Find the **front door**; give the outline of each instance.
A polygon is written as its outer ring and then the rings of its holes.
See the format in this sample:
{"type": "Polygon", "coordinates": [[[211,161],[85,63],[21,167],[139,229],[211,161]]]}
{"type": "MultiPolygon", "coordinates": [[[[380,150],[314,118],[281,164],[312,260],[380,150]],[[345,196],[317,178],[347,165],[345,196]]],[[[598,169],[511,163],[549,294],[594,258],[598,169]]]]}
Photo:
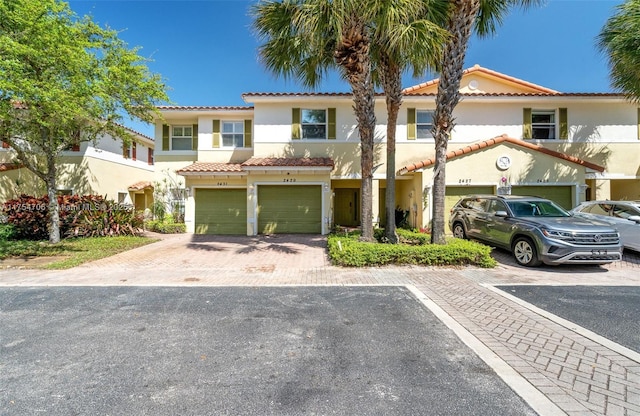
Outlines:
{"type": "Polygon", "coordinates": [[[336,188],[334,191],[334,224],[347,227],[356,227],[360,225],[358,204],[359,198],[359,189],[355,188],[336,188]]]}

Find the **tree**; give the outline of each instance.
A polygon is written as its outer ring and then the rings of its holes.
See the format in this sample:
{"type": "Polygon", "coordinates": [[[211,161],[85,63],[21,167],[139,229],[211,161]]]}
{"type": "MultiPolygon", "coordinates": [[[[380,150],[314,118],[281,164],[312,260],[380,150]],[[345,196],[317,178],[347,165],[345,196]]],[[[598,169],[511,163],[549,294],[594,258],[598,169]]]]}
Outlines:
{"type": "Polygon", "coordinates": [[[617,5],[615,14],[607,20],[597,38],[597,45],[600,51],[607,56],[612,86],[625,94],[628,100],[634,103],[640,103],[640,75],[637,70],[640,66],[640,13],[640,0],[626,0],[623,4],[617,5]]]}
{"type": "Polygon", "coordinates": [[[316,87],[330,69],[337,67],[343,78],[347,80],[351,87],[361,146],[361,240],[373,241],[372,203],[375,115],[375,96],[370,55],[371,41],[369,27],[376,9],[375,0],[360,2],[349,0],[336,1],[328,0],[271,0],[258,3],[253,9],[255,30],[264,43],[259,49],[259,53],[267,68],[273,72],[286,78],[292,77],[298,79],[307,87],[316,87]]]}
{"type": "Polygon", "coordinates": [[[168,99],[160,76],[149,71],[137,48],[129,49],[113,30],[101,28],[88,17],[79,18],[69,8],[67,4],[58,0],[3,0],[0,4],[0,111],[0,136],[15,151],[18,161],[45,182],[49,199],[49,242],[59,243],[59,208],[56,195],[57,168],[56,162],[61,152],[82,141],[94,141],[107,132],[129,144],[132,139],[131,133],[120,123],[126,113],[129,117],[150,122],[157,113],[156,104],[168,99]]]}
{"type": "Polygon", "coordinates": [[[508,11],[517,5],[524,8],[541,3],[541,0],[452,0],[450,12],[446,27],[450,35],[443,50],[441,74],[439,79],[434,118],[433,132],[435,144],[435,155],[433,188],[432,227],[431,242],[435,244],[445,244],[445,226],[444,221],[446,180],[445,173],[447,145],[454,125],[453,112],[460,99],[459,89],[462,76],[467,47],[471,33],[474,28],[477,35],[483,37],[494,33],[508,11]]]}
{"type": "Polygon", "coordinates": [[[387,112],[387,148],[385,206],[385,238],[391,243],[398,243],[395,220],[395,189],[396,127],[399,110],[402,104],[402,73],[408,68],[412,68],[414,77],[424,73],[428,68],[437,69],[442,50],[447,34],[441,27],[448,10],[448,2],[425,0],[406,3],[402,2],[384,2],[375,19],[372,54],[376,66],[374,73],[382,86],[385,97],[387,112]]]}

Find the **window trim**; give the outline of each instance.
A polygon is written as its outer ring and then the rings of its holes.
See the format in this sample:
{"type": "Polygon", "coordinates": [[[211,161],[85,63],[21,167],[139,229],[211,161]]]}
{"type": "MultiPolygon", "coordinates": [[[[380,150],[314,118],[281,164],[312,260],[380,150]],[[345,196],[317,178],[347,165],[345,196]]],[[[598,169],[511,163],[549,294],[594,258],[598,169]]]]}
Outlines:
{"type": "MultiPolygon", "coordinates": [[[[170,125],[169,148],[170,151],[193,151],[193,125],[170,125]],[[190,142],[190,145],[188,149],[174,149],[174,145],[173,140],[175,138],[184,139],[188,138],[190,142]],[[175,128],[183,128],[181,129],[187,128],[191,129],[191,135],[187,136],[183,135],[179,136],[175,135],[175,128]]],[[[184,134],[184,129],[182,133],[184,134]]]]}
{"type": "Polygon", "coordinates": [[[531,129],[532,139],[537,140],[558,140],[559,138],[558,129],[559,125],[557,109],[531,109],[531,129]],[[534,122],[534,117],[538,114],[544,114],[553,116],[553,123],[538,123],[534,122]],[[550,132],[553,132],[553,137],[543,138],[536,138],[535,135],[536,128],[548,128],[550,132]],[[553,125],[553,130],[549,129],[553,125]]]}
{"type": "Polygon", "coordinates": [[[433,140],[434,138],[432,131],[433,127],[433,117],[435,114],[435,109],[415,109],[415,136],[417,140],[433,140]],[[422,123],[418,122],[420,113],[431,113],[431,123],[422,123]],[[419,134],[420,130],[420,126],[431,126],[428,136],[424,137],[419,134]]]}
{"type": "Polygon", "coordinates": [[[245,148],[245,120],[220,120],[220,148],[233,149],[245,148]],[[235,143],[235,136],[234,139],[234,144],[231,146],[225,144],[225,135],[230,135],[234,136],[238,135],[242,137],[241,138],[242,145],[238,147],[235,143]],[[225,124],[232,124],[234,127],[234,131],[225,133],[224,128],[225,124]],[[235,131],[235,126],[240,124],[241,132],[235,131]]]}
{"type": "Polygon", "coordinates": [[[329,120],[328,108],[300,108],[300,132],[301,139],[306,140],[328,140],[329,136],[329,120]],[[324,123],[304,123],[304,111],[323,111],[325,120],[324,123]],[[324,137],[317,137],[309,138],[305,137],[304,125],[313,126],[317,126],[324,125],[324,137]]]}

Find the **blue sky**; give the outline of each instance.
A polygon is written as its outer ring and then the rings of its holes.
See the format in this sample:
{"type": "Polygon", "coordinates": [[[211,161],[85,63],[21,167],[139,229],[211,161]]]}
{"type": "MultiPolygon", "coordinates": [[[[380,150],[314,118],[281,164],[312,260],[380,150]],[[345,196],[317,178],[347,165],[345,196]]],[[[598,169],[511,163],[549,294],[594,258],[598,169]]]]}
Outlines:
{"type": "MultiPolygon", "coordinates": [[[[163,77],[170,88],[169,95],[174,105],[247,105],[240,95],[245,92],[278,92],[307,91],[304,87],[292,80],[279,79],[267,71],[259,61],[257,54],[258,40],[252,32],[249,10],[254,1],[244,0],[198,0],[194,1],[170,0],[74,0],[68,2],[72,10],[80,16],[88,14],[99,24],[120,31],[120,37],[132,47],[139,46],[141,55],[152,60],[149,64],[150,69],[163,77]]],[[[548,0],[544,6],[525,11],[515,10],[510,13],[494,37],[481,39],[473,38],[469,46],[465,68],[475,64],[563,92],[606,92],[611,90],[606,58],[596,49],[596,38],[607,18],[613,14],[615,6],[621,4],[623,0],[548,0]]],[[[349,85],[334,75],[327,78],[319,90],[326,92],[338,92],[349,91],[349,85]]],[[[416,80],[407,75],[404,80],[405,87],[431,79],[436,75],[427,74],[416,80]]],[[[130,121],[129,126],[147,135],[152,135],[152,127],[130,121]]]]}

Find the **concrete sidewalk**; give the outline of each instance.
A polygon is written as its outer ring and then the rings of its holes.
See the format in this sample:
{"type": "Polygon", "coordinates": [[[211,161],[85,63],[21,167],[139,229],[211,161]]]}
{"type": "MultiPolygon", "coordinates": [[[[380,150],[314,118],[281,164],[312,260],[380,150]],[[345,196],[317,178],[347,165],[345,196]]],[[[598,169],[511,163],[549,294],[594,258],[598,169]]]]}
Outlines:
{"type": "Polygon", "coordinates": [[[633,262],[623,265],[526,269],[514,266],[505,261],[498,268],[489,270],[476,268],[393,267],[348,269],[331,266],[326,256],[325,239],[318,236],[295,236],[218,238],[178,235],[150,245],[66,271],[0,270],[0,286],[120,286],[260,286],[283,285],[401,285],[407,287],[489,365],[541,415],[640,415],[640,355],[581,328],[544,313],[492,287],[499,284],[554,284],[575,285],[588,284],[640,286],[640,268],[633,262]]]}

